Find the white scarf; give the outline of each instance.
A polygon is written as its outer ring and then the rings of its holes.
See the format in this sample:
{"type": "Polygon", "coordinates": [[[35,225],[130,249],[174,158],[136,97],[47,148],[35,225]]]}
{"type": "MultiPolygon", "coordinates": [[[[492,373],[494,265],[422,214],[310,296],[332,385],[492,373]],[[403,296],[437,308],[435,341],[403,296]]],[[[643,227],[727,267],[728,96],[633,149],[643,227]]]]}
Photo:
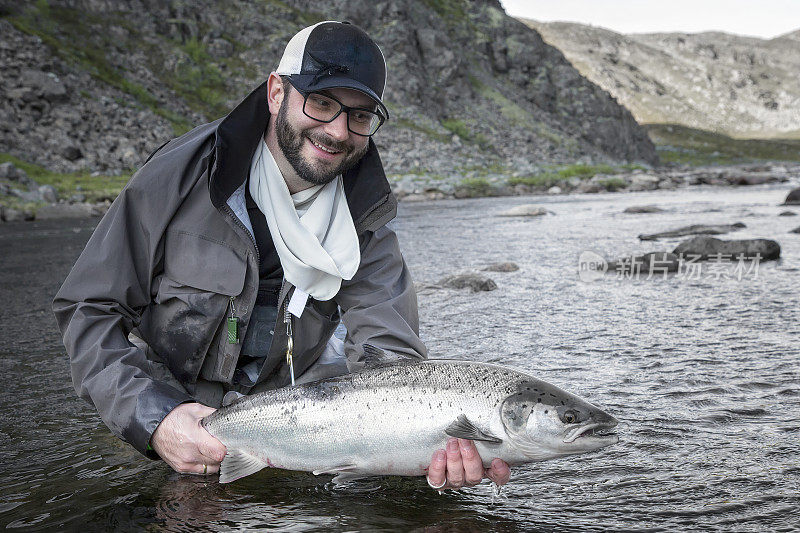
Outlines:
{"type": "Polygon", "coordinates": [[[252,197],[264,215],[282,266],[285,279],[298,289],[321,301],[330,300],[338,293],[342,280],[350,280],[355,274],[360,263],[359,241],[344,193],[341,175],[325,185],[318,185],[290,196],[286,182],[263,138],[251,164],[249,190],[252,197]]]}

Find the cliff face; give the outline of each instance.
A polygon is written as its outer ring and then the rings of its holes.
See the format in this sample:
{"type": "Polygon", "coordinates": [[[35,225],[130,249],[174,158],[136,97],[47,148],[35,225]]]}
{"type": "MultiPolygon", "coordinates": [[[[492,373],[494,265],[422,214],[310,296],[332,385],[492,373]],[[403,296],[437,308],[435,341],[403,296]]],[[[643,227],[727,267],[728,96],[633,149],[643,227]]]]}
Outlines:
{"type": "Polygon", "coordinates": [[[298,29],[321,20],[349,20],[367,30],[384,50],[390,70],[386,98],[392,117],[376,138],[390,174],[423,171],[450,174],[473,167],[492,165],[525,172],[543,164],[582,161],[656,161],[654,146],[629,113],[601,88],[582,77],[555,48],[545,44],[537,32],[505,14],[497,0],[333,0],[323,4],[309,0],[158,1],[154,0],[51,0],[22,5],[12,0],[0,0],[0,60],[4,74],[0,82],[0,151],[57,171],[93,170],[122,173],[141,164],[148,153],[169,138],[197,124],[219,118],[262,81],[277,64],[285,43],[298,29]]]}
{"type": "Polygon", "coordinates": [[[670,123],[742,137],[797,137],[800,130],[800,30],[769,40],[719,33],[619,34],[602,28],[570,23],[543,23],[526,20],[547,42],[560,49],[582,74],[608,91],[630,110],[640,123],[670,123]]]}

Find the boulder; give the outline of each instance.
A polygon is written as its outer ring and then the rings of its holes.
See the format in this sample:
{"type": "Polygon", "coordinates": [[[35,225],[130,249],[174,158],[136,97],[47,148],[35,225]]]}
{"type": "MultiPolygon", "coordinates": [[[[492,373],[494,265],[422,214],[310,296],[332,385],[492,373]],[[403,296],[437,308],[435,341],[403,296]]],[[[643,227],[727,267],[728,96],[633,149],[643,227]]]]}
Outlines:
{"type": "Polygon", "coordinates": [[[20,169],[10,162],[7,162],[0,164],[0,178],[19,182],[25,184],[29,183],[32,181],[22,169],[20,169]]]}
{"type": "Polygon", "coordinates": [[[547,191],[548,194],[551,194],[555,195],[560,194],[562,193],[562,189],[560,187],[556,186],[551,186],[547,191]]]}
{"type": "Polygon", "coordinates": [[[69,161],[75,161],[83,157],[83,153],[79,147],[71,145],[64,147],[61,151],[62,156],[69,161]]]}
{"type": "Polygon", "coordinates": [[[658,185],[662,178],[658,176],[645,174],[635,174],[631,176],[629,190],[632,191],[639,191],[654,190],[658,188],[658,185]]]}
{"type": "Polygon", "coordinates": [[[674,254],[689,256],[700,256],[698,260],[707,260],[712,256],[735,261],[740,256],[747,258],[754,258],[759,255],[760,260],[774,260],[780,257],[780,245],[775,240],[764,239],[723,240],[705,235],[700,235],[680,243],[673,251],[674,254]]]}
{"type": "Polygon", "coordinates": [[[470,288],[472,292],[491,291],[498,288],[494,281],[487,277],[476,273],[463,273],[446,277],[439,281],[439,285],[449,288],[458,289],[470,288]]]}
{"type": "Polygon", "coordinates": [[[540,216],[552,213],[542,207],[530,204],[526,204],[522,205],[519,205],[498,214],[498,216],[512,217],[515,216],[540,216]]]}
{"type": "Polygon", "coordinates": [[[664,212],[665,210],[656,206],[648,205],[642,206],[632,206],[627,208],[622,212],[627,213],[635,214],[650,213],[657,213],[664,212]]]}
{"type": "Polygon", "coordinates": [[[650,234],[642,234],[637,237],[641,240],[656,240],[662,238],[671,238],[692,235],[715,235],[728,233],[746,227],[744,223],[738,222],[730,225],[692,225],[665,232],[650,234]]]}
{"type": "Polygon", "coordinates": [[[483,271],[498,272],[511,272],[518,271],[519,267],[516,263],[510,262],[502,262],[498,263],[494,263],[482,269],[483,271]]]}
{"type": "Polygon", "coordinates": [[[32,212],[4,207],[0,211],[0,220],[7,222],[26,221],[34,220],[35,216],[32,212]]]}
{"type": "Polygon", "coordinates": [[[64,101],[68,99],[68,94],[65,86],[55,74],[31,69],[26,69],[21,72],[19,82],[23,88],[30,89],[38,96],[51,102],[64,101]]]}
{"type": "Polygon", "coordinates": [[[789,193],[784,201],[783,205],[800,205],[800,188],[796,188],[789,193]]]}
{"type": "Polygon", "coordinates": [[[37,219],[50,219],[73,218],[85,218],[102,216],[106,210],[101,206],[85,203],[80,203],[72,204],[62,203],[43,206],[37,210],[37,219]]]}
{"type": "Polygon", "coordinates": [[[43,201],[49,203],[58,203],[58,196],[57,191],[54,186],[50,185],[42,185],[38,187],[39,193],[43,201]]]}

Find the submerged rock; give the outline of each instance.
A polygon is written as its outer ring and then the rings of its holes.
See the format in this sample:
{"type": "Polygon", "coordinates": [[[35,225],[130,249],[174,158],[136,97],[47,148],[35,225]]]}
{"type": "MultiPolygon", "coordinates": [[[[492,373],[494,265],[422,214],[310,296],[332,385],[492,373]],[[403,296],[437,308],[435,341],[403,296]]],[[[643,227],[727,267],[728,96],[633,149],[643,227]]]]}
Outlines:
{"type": "Polygon", "coordinates": [[[439,281],[439,285],[449,288],[458,289],[470,288],[472,292],[491,291],[497,289],[497,286],[493,280],[485,276],[475,273],[464,273],[446,277],[439,281]]]}
{"type": "Polygon", "coordinates": [[[789,193],[784,201],[783,205],[800,205],[800,188],[796,188],[789,193]]]}
{"type": "Polygon", "coordinates": [[[746,258],[760,257],[760,260],[774,260],[780,257],[780,244],[773,240],[763,239],[723,240],[705,235],[701,235],[680,243],[673,251],[674,254],[689,256],[700,256],[700,260],[708,260],[712,255],[715,259],[736,261],[740,255],[746,258]]]}
{"type": "Polygon", "coordinates": [[[777,216],[797,216],[797,213],[796,213],[792,211],[784,211],[778,214],[780,215],[777,216]]]}
{"type": "Polygon", "coordinates": [[[637,237],[641,240],[656,240],[662,238],[671,238],[692,235],[715,235],[728,233],[746,227],[746,225],[740,222],[728,225],[692,225],[665,232],[650,234],[642,234],[637,237]]]}
{"type": "Polygon", "coordinates": [[[485,271],[496,272],[511,272],[518,271],[519,267],[516,263],[510,262],[501,262],[489,265],[481,270],[485,271]]]}
{"type": "Polygon", "coordinates": [[[632,206],[627,208],[622,212],[627,213],[637,214],[644,213],[660,213],[665,211],[665,210],[656,206],[648,205],[642,206],[632,206]]]}
{"type": "Polygon", "coordinates": [[[542,207],[530,204],[525,204],[523,205],[519,205],[498,214],[497,216],[504,216],[508,217],[519,216],[540,216],[553,213],[542,207]]]}
{"type": "Polygon", "coordinates": [[[789,231],[791,233],[796,233],[800,234],[800,226],[794,229],[789,231]]]}

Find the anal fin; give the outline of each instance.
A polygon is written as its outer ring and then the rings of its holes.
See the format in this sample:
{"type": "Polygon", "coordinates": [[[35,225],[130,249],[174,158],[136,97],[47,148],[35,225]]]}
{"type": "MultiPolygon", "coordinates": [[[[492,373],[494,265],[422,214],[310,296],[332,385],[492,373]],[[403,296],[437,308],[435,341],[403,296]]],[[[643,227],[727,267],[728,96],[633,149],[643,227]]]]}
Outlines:
{"type": "Polygon", "coordinates": [[[482,430],[476,426],[462,413],[458,418],[445,429],[446,434],[453,437],[467,439],[475,441],[482,441],[494,444],[501,444],[503,440],[490,433],[482,430]]]}
{"type": "Polygon", "coordinates": [[[220,474],[219,483],[228,483],[252,474],[268,466],[266,462],[261,459],[242,450],[233,449],[229,449],[226,454],[220,466],[220,474]]]}

